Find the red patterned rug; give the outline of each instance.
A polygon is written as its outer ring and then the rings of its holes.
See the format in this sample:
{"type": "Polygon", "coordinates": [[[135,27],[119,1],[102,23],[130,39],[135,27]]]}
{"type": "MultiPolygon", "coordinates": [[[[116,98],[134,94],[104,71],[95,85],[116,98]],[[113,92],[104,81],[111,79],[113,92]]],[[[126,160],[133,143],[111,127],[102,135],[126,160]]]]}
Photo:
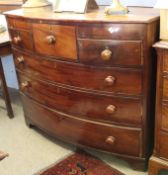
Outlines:
{"type": "Polygon", "coordinates": [[[104,163],[104,162],[97,158],[87,153],[83,152],[76,152],[76,153],[68,157],[55,165],[54,165],[46,170],[45,170],[42,172],[35,175],[124,175],[124,174],[104,163]]]}

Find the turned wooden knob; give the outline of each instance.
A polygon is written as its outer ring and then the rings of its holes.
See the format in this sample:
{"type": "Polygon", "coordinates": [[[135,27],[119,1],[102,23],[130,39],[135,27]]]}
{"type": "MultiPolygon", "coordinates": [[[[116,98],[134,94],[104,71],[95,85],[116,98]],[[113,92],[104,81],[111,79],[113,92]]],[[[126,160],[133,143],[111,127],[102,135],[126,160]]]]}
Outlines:
{"type": "Polygon", "coordinates": [[[53,44],[57,41],[56,40],[55,36],[51,35],[50,35],[46,37],[46,40],[48,44],[53,44]]]}
{"type": "Polygon", "coordinates": [[[108,114],[112,114],[116,111],[116,107],[113,105],[109,105],[108,107],[107,105],[106,111],[108,114]]]}
{"type": "Polygon", "coordinates": [[[19,36],[17,36],[13,38],[13,42],[16,44],[19,44],[21,41],[21,37],[19,36]]]}
{"type": "Polygon", "coordinates": [[[107,76],[105,79],[105,83],[108,87],[109,86],[113,85],[116,79],[115,77],[111,76],[107,76]]]}
{"type": "Polygon", "coordinates": [[[17,62],[19,63],[23,63],[24,61],[24,57],[22,56],[18,57],[17,58],[17,62]]]}
{"type": "Polygon", "coordinates": [[[111,145],[114,144],[115,140],[115,137],[111,136],[108,136],[105,141],[106,143],[111,145]]]}
{"type": "Polygon", "coordinates": [[[30,83],[28,81],[24,81],[26,82],[21,83],[21,90],[24,90],[30,86],[30,83]]]}
{"type": "Polygon", "coordinates": [[[101,56],[102,60],[106,61],[110,60],[112,55],[112,51],[109,49],[107,48],[101,52],[101,56]]]}

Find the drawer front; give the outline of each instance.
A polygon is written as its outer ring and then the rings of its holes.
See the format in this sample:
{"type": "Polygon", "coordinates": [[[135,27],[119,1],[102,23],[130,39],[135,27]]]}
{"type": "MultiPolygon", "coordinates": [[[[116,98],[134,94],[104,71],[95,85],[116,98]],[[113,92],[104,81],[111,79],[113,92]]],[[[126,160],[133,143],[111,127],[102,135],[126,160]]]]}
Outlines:
{"type": "Polygon", "coordinates": [[[160,134],[158,134],[158,136],[160,141],[159,142],[159,156],[164,158],[165,160],[165,158],[168,159],[168,133],[162,132],[160,130],[160,134]]]}
{"type": "Polygon", "coordinates": [[[167,131],[168,131],[168,103],[162,103],[162,109],[161,122],[161,129],[167,131]]]}
{"type": "Polygon", "coordinates": [[[168,76],[164,76],[163,79],[163,97],[164,99],[168,99],[168,76]]]}
{"type": "Polygon", "coordinates": [[[105,69],[81,65],[55,61],[50,61],[40,58],[30,56],[16,52],[15,53],[15,63],[18,70],[23,71],[27,73],[31,76],[36,76],[41,79],[54,82],[54,83],[67,85],[72,87],[79,88],[96,91],[101,91],[111,93],[139,95],[142,93],[142,77],[141,70],[135,69],[125,69],[119,68],[121,69],[109,68],[105,69]],[[24,61],[18,61],[20,57],[24,57],[24,61]]]}
{"type": "Polygon", "coordinates": [[[79,145],[83,145],[111,152],[116,152],[114,153],[136,156],[140,156],[141,152],[140,148],[141,146],[141,129],[136,129],[120,127],[114,127],[110,125],[103,125],[99,123],[95,123],[88,120],[84,120],[76,119],[75,118],[65,114],[51,110],[50,109],[31,100],[24,96],[22,96],[23,105],[26,118],[31,121],[40,128],[53,135],[69,142],[79,145]]]}
{"type": "Polygon", "coordinates": [[[142,106],[140,100],[131,99],[117,98],[101,95],[91,94],[59,87],[40,81],[26,77],[19,73],[20,87],[22,92],[40,103],[57,110],[82,118],[90,119],[103,122],[112,123],[116,123],[124,125],[133,126],[137,126],[141,127],[142,115],[142,106]]]}
{"type": "Polygon", "coordinates": [[[12,28],[17,29],[18,29],[21,30],[19,29],[24,30],[31,30],[31,23],[24,20],[25,19],[21,19],[11,18],[7,17],[8,27],[10,29],[14,29],[12,28]]]}
{"type": "Polygon", "coordinates": [[[12,30],[11,28],[10,32],[12,43],[14,46],[19,48],[20,50],[20,48],[28,50],[33,51],[34,48],[33,41],[32,33],[28,32],[29,31],[19,30],[21,31],[17,30],[12,30]]]}
{"type": "Polygon", "coordinates": [[[85,63],[92,64],[98,64],[111,66],[115,65],[132,66],[142,65],[143,63],[142,57],[141,54],[141,42],[139,41],[131,41],[103,40],[94,40],[84,39],[80,39],[79,41],[78,39],[79,49],[79,57],[80,61],[85,63]]]}
{"type": "Polygon", "coordinates": [[[54,57],[58,57],[66,59],[67,58],[72,60],[76,60],[77,59],[77,55],[76,40],[75,27],[71,26],[52,25],[44,24],[33,24],[33,32],[35,45],[35,49],[38,54],[40,54],[54,57]]]}
{"type": "Polygon", "coordinates": [[[163,53],[163,59],[164,57],[163,62],[163,70],[166,72],[168,72],[168,51],[166,50],[164,50],[163,53]]]}
{"type": "Polygon", "coordinates": [[[146,29],[146,25],[144,24],[106,24],[99,24],[95,25],[80,25],[78,28],[78,37],[81,38],[88,38],[107,39],[132,40],[142,40],[145,36],[146,29]]]}

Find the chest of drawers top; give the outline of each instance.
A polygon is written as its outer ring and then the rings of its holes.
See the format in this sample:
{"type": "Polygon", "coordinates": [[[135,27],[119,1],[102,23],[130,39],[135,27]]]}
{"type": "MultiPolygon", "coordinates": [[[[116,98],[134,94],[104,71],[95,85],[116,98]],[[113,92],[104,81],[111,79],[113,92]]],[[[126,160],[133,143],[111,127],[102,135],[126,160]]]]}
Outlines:
{"type": "Polygon", "coordinates": [[[99,22],[114,23],[148,23],[154,21],[159,18],[159,11],[155,9],[151,8],[133,7],[129,7],[129,13],[126,15],[112,16],[114,15],[109,16],[105,15],[104,10],[105,7],[99,7],[99,9],[97,10],[93,10],[89,12],[84,14],[66,13],[53,13],[52,9],[50,8],[46,8],[38,10],[39,9],[32,10],[32,8],[29,12],[29,10],[26,11],[22,9],[5,12],[5,16],[6,15],[10,17],[17,17],[15,18],[22,17],[27,18],[31,20],[36,21],[40,19],[45,20],[48,22],[50,21],[52,23],[53,21],[62,22],[66,22],[83,23],[101,23],[99,22]]]}

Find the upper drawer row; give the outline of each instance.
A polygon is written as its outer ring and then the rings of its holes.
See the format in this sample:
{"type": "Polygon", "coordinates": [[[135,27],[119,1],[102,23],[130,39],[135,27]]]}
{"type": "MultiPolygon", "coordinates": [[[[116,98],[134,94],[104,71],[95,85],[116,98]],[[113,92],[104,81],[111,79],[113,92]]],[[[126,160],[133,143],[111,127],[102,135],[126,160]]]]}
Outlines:
{"type": "Polygon", "coordinates": [[[13,22],[13,20],[8,20],[12,42],[15,47],[23,48],[23,49],[35,52],[40,55],[48,56],[54,59],[62,59],[74,61],[78,61],[89,64],[101,64],[114,66],[115,65],[131,66],[142,65],[143,63],[142,38],[143,40],[144,26],[142,25],[138,28],[134,28],[132,24],[108,24],[101,26],[95,27],[95,25],[83,26],[77,26],[60,25],[38,24],[31,24],[28,22],[23,21],[19,21],[19,23],[13,22]]]}

